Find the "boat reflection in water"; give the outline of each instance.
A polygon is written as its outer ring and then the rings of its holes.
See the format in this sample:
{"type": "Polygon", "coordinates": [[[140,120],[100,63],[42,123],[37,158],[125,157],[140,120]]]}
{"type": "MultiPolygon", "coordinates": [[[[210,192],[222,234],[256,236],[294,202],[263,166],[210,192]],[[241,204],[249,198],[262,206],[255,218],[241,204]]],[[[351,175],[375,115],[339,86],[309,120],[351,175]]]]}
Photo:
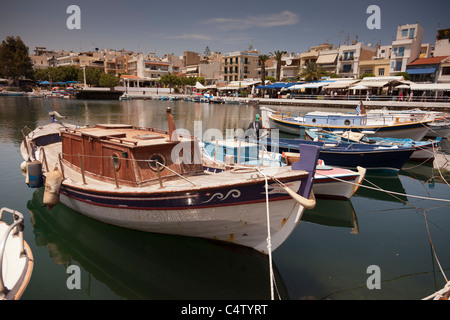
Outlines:
{"type": "Polygon", "coordinates": [[[398,174],[392,175],[374,173],[370,174],[366,174],[366,175],[361,187],[358,190],[356,194],[360,196],[375,200],[379,200],[393,202],[407,202],[406,192],[403,186],[398,174]],[[385,191],[391,191],[399,194],[393,195],[385,191]],[[373,190],[376,189],[382,189],[380,190],[373,190]]]}
{"type": "Polygon", "coordinates": [[[309,222],[326,226],[334,227],[349,228],[352,234],[359,234],[359,227],[357,217],[351,201],[344,201],[328,199],[320,199],[316,204],[314,209],[305,211],[301,219],[304,222],[309,222]]]}
{"type": "MultiPolygon", "coordinates": [[[[270,299],[269,262],[267,256],[251,249],[201,239],[141,232],[113,226],[86,217],[60,204],[49,211],[42,203],[44,188],[36,190],[27,205],[30,212],[37,245],[47,247],[55,262],[66,267],[75,262],[87,272],[105,285],[113,292],[123,299],[219,299],[270,299]]],[[[278,292],[274,295],[284,300],[289,299],[286,287],[275,265],[273,269],[278,292]]]]}

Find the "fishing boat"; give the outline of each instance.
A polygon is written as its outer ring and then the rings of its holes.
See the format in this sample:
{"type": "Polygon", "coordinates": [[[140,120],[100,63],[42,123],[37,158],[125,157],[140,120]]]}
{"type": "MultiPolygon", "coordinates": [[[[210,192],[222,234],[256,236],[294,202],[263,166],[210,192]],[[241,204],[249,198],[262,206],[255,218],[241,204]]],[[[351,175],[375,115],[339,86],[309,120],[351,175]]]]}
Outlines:
{"type": "Polygon", "coordinates": [[[446,138],[450,136],[450,119],[444,112],[438,111],[427,111],[418,109],[404,110],[390,110],[386,108],[376,109],[367,111],[368,116],[372,118],[381,117],[390,117],[393,119],[420,120],[423,121],[431,120],[431,122],[427,123],[428,131],[426,134],[427,137],[439,137],[446,138]]]}
{"type": "Polygon", "coordinates": [[[9,96],[7,97],[16,96],[24,96],[25,94],[25,92],[6,91],[6,90],[4,91],[0,91],[0,96],[9,96]]]}
{"type": "Polygon", "coordinates": [[[400,146],[414,148],[414,151],[409,160],[421,162],[431,162],[434,160],[436,152],[439,150],[442,139],[440,136],[434,140],[415,141],[411,139],[390,138],[378,137],[367,137],[366,135],[349,131],[343,133],[343,135],[319,129],[309,129],[305,131],[306,135],[306,138],[315,141],[321,141],[329,143],[341,142],[352,143],[371,144],[388,147],[393,146],[400,146]]]}
{"type": "Polygon", "coordinates": [[[314,145],[321,148],[319,157],[328,165],[346,168],[356,168],[359,166],[371,171],[398,172],[409,159],[414,151],[413,147],[391,146],[382,146],[365,144],[347,143],[338,141],[333,143],[328,143],[321,141],[312,141],[300,139],[288,139],[282,138],[272,141],[269,137],[265,143],[269,152],[275,149],[279,152],[298,152],[296,145],[303,144],[314,145]]]}
{"type": "Polygon", "coordinates": [[[267,108],[261,108],[261,113],[264,125],[268,128],[274,128],[284,132],[299,135],[306,129],[317,128],[338,133],[342,133],[346,131],[358,132],[363,133],[369,136],[399,138],[409,138],[418,141],[425,137],[429,130],[427,125],[432,123],[433,120],[414,121],[400,121],[400,119],[389,117],[389,119],[378,117],[371,118],[364,113],[359,114],[355,113],[346,113],[324,112],[319,111],[306,113],[304,116],[294,116],[289,114],[279,113],[267,108]]]}
{"type": "Polygon", "coordinates": [[[20,212],[3,207],[0,211],[0,299],[5,300],[19,300],[28,285],[32,274],[34,262],[32,252],[29,246],[23,237],[24,221],[24,217],[20,212]],[[4,214],[9,212],[13,217],[13,221],[10,225],[5,221],[4,214]]]}
{"type": "Polygon", "coordinates": [[[289,167],[284,167],[273,173],[258,169],[243,171],[226,171],[216,174],[204,172],[197,140],[190,137],[178,135],[169,107],[167,113],[169,131],[121,124],[98,124],[94,126],[70,127],[62,124],[57,136],[50,133],[41,135],[39,131],[48,130],[52,124],[39,127],[29,133],[25,132],[21,153],[26,162],[28,182],[39,180],[30,175],[41,165],[45,183],[44,204],[51,208],[60,202],[80,213],[103,222],[127,228],[149,232],[170,234],[211,239],[249,247],[268,255],[284,242],[295,228],[304,210],[316,206],[311,193],[319,150],[316,146],[299,146],[302,160],[289,167]],[[60,141],[51,142],[59,137],[60,141]],[[34,140],[40,136],[40,141],[34,140]]]}
{"type": "MultiPolygon", "coordinates": [[[[255,143],[247,141],[231,140],[203,141],[204,169],[209,172],[217,173],[226,170],[240,170],[251,169],[256,166],[262,168],[277,170],[278,167],[289,166],[300,160],[300,154],[297,152],[286,153],[268,152],[260,147],[255,143]]],[[[348,200],[356,193],[364,178],[366,170],[359,166],[356,171],[343,168],[327,166],[323,160],[319,159],[316,168],[314,179],[313,190],[315,198],[321,198],[343,200],[348,200]]]]}

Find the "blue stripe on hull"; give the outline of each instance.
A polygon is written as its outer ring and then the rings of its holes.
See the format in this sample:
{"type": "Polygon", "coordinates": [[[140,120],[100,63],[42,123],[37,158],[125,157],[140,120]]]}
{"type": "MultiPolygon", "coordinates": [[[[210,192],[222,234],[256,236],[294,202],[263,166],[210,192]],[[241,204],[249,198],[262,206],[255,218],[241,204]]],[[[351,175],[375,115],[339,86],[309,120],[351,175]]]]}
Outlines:
{"type": "MultiPolygon", "coordinates": [[[[228,188],[213,189],[206,191],[196,191],[165,194],[146,194],[142,195],[136,194],[130,194],[126,195],[119,193],[110,194],[98,192],[86,191],[65,186],[61,186],[61,193],[71,198],[76,200],[90,203],[95,205],[109,207],[118,207],[126,209],[156,210],[176,210],[200,208],[205,208],[221,206],[230,206],[249,203],[266,202],[264,181],[255,185],[239,186],[235,186],[228,188]]],[[[291,197],[285,192],[277,193],[274,187],[269,187],[269,201],[276,201],[289,199],[291,197]]],[[[284,183],[289,185],[289,181],[284,183]]]]}

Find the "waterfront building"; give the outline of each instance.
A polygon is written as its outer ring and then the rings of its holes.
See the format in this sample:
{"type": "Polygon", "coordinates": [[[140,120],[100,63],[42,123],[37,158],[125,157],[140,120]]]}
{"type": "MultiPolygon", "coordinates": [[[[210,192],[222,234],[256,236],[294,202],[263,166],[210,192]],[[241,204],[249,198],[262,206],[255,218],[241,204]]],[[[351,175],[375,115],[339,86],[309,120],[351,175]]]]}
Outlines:
{"type": "Polygon", "coordinates": [[[441,29],[437,31],[437,33],[434,52],[434,56],[450,56],[450,28],[446,29],[441,29]]]}
{"type": "Polygon", "coordinates": [[[324,50],[320,50],[318,58],[316,62],[319,67],[327,72],[331,74],[336,74],[337,72],[337,62],[338,58],[339,50],[338,48],[332,48],[334,49],[324,50]]]}
{"type": "Polygon", "coordinates": [[[376,48],[365,44],[362,42],[358,42],[354,41],[351,45],[346,45],[340,46],[339,51],[337,65],[337,73],[340,77],[347,78],[358,78],[358,70],[359,61],[370,60],[375,56],[376,52],[376,48]]]}
{"type": "Polygon", "coordinates": [[[420,57],[422,47],[423,29],[420,25],[416,23],[417,24],[410,24],[402,25],[398,26],[397,30],[396,39],[392,43],[391,63],[390,68],[390,74],[394,74],[400,72],[405,72],[408,64],[420,57]]]}
{"type": "Polygon", "coordinates": [[[437,74],[437,83],[450,83],[450,56],[445,59],[441,61],[440,68],[437,74]]]}
{"type": "Polygon", "coordinates": [[[390,59],[378,59],[374,58],[376,59],[367,60],[363,60],[359,61],[358,68],[358,77],[362,76],[364,74],[372,74],[376,77],[383,77],[391,75],[389,73],[390,59]]]}
{"type": "MultiPolygon", "coordinates": [[[[281,76],[280,79],[291,79],[297,77],[298,74],[300,70],[301,60],[302,60],[300,56],[293,53],[290,54],[282,58],[281,76]]],[[[273,72],[273,77],[275,77],[276,73],[276,62],[275,58],[270,60],[275,60],[272,64],[274,68],[270,67],[269,66],[269,71],[273,72]]],[[[267,72],[267,67],[266,65],[266,74],[267,72]]]]}
{"type": "Polygon", "coordinates": [[[222,60],[223,72],[223,78],[225,82],[240,81],[252,78],[259,78],[258,72],[259,58],[259,52],[255,50],[247,51],[236,51],[227,53],[223,56],[222,60]]]}
{"type": "Polygon", "coordinates": [[[104,64],[104,60],[100,53],[96,52],[82,52],[78,53],[70,53],[67,55],[56,58],[56,66],[69,66],[84,67],[82,66],[90,67],[101,68],[103,72],[105,67],[104,64]]]}
{"type": "MultiPolygon", "coordinates": [[[[443,75],[442,74],[443,63],[447,64],[450,60],[448,56],[439,56],[441,57],[421,58],[417,59],[411,63],[407,65],[407,71],[410,76],[412,81],[418,83],[437,83],[438,78],[443,75]]],[[[449,70],[445,68],[444,76],[441,80],[447,80],[446,74],[449,70]]],[[[447,68],[447,66],[444,67],[447,68]]]]}

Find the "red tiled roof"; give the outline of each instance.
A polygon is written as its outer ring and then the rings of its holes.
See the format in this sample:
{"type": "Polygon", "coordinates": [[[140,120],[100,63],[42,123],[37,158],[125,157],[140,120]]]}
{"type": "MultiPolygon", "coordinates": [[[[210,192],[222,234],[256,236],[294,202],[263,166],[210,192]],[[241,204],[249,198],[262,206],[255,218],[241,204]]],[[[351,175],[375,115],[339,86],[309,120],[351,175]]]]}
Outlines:
{"type": "Polygon", "coordinates": [[[441,61],[449,57],[450,56],[437,56],[439,57],[425,58],[418,58],[411,63],[407,65],[418,65],[433,64],[437,64],[441,63],[441,61]]]}

